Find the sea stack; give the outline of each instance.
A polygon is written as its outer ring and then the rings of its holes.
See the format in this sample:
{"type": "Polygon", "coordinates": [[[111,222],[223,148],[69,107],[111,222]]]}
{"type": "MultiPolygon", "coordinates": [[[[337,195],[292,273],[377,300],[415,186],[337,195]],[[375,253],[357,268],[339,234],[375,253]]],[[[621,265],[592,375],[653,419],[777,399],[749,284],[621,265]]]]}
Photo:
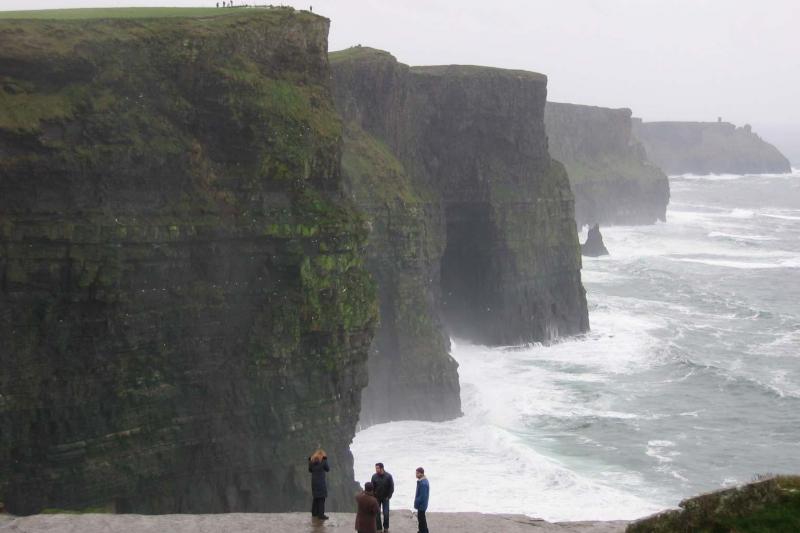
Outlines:
{"type": "Polygon", "coordinates": [[[586,242],[581,245],[581,252],[583,256],[592,257],[598,257],[610,254],[604,244],[602,236],[599,228],[599,224],[596,224],[589,229],[586,242]]]}

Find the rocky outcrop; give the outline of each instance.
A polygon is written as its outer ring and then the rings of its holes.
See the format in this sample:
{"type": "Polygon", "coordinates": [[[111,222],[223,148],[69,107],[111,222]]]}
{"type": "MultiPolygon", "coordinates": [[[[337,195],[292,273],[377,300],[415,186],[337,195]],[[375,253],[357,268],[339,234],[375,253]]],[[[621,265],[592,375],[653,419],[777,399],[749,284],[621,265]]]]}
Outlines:
{"type": "Polygon", "coordinates": [[[599,225],[595,223],[588,231],[586,242],[581,245],[581,251],[583,256],[594,257],[609,255],[608,251],[604,244],[602,236],[600,232],[599,225]]]}
{"type": "Polygon", "coordinates": [[[670,195],[668,179],[664,172],[648,161],[642,146],[632,135],[631,111],[627,109],[612,109],[590,106],[547,102],[545,120],[551,156],[565,165],[575,197],[575,218],[579,226],[596,224],[650,224],[666,219],[666,210],[670,195]]]}
{"type": "MultiPolygon", "coordinates": [[[[328,533],[352,533],[355,514],[329,513],[330,519],[323,523],[314,523],[307,513],[280,513],[258,514],[231,513],[214,515],[162,515],[158,516],[126,515],[84,515],[50,514],[20,518],[0,515],[0,531],[35,533],[51,533],[55,531],[65,531],[87,533],[151,533],[155,531],[174,533],[228,533],[233,531],[245,533],[268,532],[272,533],[318,531],[328,533]]],[[[484,514],[478,513],[433,513],[427,513],[429,528],[441,533],[484,533],[488,531],[500,531],[507,533],[624,533],[626,522],[619,521],[572,522],[552,523],[519,515],[484,514]]],[[[417,533],[417,520],[408,518],[408,511],[392,510],[392,533],[417,533]]]]}
{"type": "MultiPolygon", "coordinates": [[[[362,416],[372,408],[366,400],[387,396],[390,404],[423,392],[442,389],[441,375],[429,372],[432,364],[446,373],[447,394],[456,397],[456,376],[436,317],[440,315],[448,333],[480,343],[499,344],[547,340],[584,331],[588,328],[585,294],[580,282],[580,257],[573,212],[573,199],[563,167],[548,155],[543,118],[547,78],[535,73],[469,66],[409,67],[399,63],[389,53],[358,47],[331,54],[337,107],[354,129],[372,138],[383,157],[395,159],[391,172],[374,171],[361,164],[360,182],[352,182],[358,196],[359,183],[369,185],[373,227],[386,227],[397,233],[373,250],[371,264],[379,279],[393,279],[388,285],[380,282],[382,323],[371,361],[369,387],[365,390],[362,416]],[[400,359],[405,373],[395,389],[372,389],[398,378],[392,372],[400,359]],[[396,314],[408,301],[425,303],[412,316],[396,314]],[[405,256],[405,262],[380,259],[405,256]]],[[[390,416],[410,416],[408,412],[390,416]]]]}
{"type": "Polygon", "coordinates": [[[713,492],[685,500],[680,503],[681,510],[669,510],[632,523],[626,529],[627,533],[670,533],[680,531],[738,531],[800,531],[800,476],[777,476],[729,489],[713,492]]]}
{"type": "Polygon", "coordinates": [[[634,126],[634,134],[644,145],[649,159],[669,174],[711,174],[785,173],[791,171],[790,163],[774,146],[761,139],[748,125],[739,127],[727,122],[644,122],[637,120],[634,126]]]}
{"type": "Polygon", "coordinates": [[[361,390],[367,382],[366,361],[377,311],[373,284],[362,262],[368,227],[341,193],[340,164],[341,124],[330,97],[327,55],[327,19],[286,9],[223,11],[211,17],[0,22],[0,368],[0,499],[11,513],[28,514],[47,508],[77,509],[101,507],[122,512],[156,513],[300,510],[311,499],[305,456],[320,443],[330,454],[329,500],[334,508],[352,509],[352,459],[349,448],[358,418],[361,390]]]}

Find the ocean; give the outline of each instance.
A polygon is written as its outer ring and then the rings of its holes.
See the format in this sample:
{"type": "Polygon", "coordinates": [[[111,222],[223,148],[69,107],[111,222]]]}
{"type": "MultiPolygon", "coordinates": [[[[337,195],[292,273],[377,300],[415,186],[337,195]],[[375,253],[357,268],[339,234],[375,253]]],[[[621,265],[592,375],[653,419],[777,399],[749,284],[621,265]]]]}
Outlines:
{"type": "Polygon", "coordinates": [[[800,170],[788,175],[753,175],[671,176],[671,199],[666,222],[650,226],[601,228],[610,257],[584,259],[582,275],[588,298],[591,333],[546,346],[539,344],[498,348],[472,345],[454,338],[452,354],[458,362],[464,417],[443,423],[409,421],[380,424],[359,432],[352,443],[357,480],[363,484],[372,475],[374,462],[383,461],[396,480],[393,508],[411,508],[415,486],[414,468],[424,465],[431,484],[431,511],[466,511],[524,514],[553,521],[631,519],[677,505],[681,499],[721,487],[750,481],[758,474],[800,472],[800,170]]]}

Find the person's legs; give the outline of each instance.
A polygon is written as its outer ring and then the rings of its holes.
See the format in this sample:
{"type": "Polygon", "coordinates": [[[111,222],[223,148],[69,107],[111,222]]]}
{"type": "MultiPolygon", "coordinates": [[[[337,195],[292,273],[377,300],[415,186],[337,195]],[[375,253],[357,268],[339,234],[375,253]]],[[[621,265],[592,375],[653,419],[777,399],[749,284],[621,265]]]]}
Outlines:
{"type": "Polygon", "coordinates": [[[312,506],[311,511],[312,517],[314,517],[318,516],[318,498],[313,498],[312,501],[312,506]]]}
{"type": "Polygon", "coordinates": [[[381,501],[381,505],[383,514],[383,529],[388,531],[389,527],[389,513],[390,507],[388,499],[381,501]]]}
{"type": "Polygon", "coordinates": [[[425,511],[421,510],[418,510],[418,533],[429,533],[426,520],[425,511]]]}
{"type": "Polygon", "coordinates": [[[378,503],[379,503],[378,512],[376,515],[376,527],[377,531],[382,531],[383,528],[382,523],[381,512],[382,506],[382,502],[380,499],[378,503]]]}
{"type": "Polygon", "coordinates": [[[317,515],[321,518],[325,519],[329,518],[325,515],[325,498],[320,498],[319,511],[319,515],[317,515]]]}

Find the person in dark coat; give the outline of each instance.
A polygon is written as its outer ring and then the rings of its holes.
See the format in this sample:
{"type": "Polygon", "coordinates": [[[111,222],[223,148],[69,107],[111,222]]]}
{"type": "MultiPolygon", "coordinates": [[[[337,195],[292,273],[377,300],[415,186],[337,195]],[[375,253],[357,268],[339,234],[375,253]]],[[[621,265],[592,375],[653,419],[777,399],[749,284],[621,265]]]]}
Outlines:
{"type": "Polygon", "coordinates": [[[418,533],[429,533],[425,514],[428,508],[429,494],[429,483],[421,466],[416,469],[417,484],[414,503],[414,507],[417,511],[418,523],[418,533]]]}
{"type": "Polygon", "coordinates": [[[376,533],[376,517],[379,513],[379,507],[377,499],[374,497],[373,486],[372,482],[366,482],[364,491],[356,496],[357,510],[355,525],[355,530],[359,533],[376,533]]]}
{"type": "Polygon", "coordinates": [[[325,452],[320,447],[308,460],[308,470],[311,474],[312,478],[312,517],[316,517],[322,520],[326,520],[330,517],[325,516],[325,501],[327,494],[326,473],[330,470],[325,452]]]}
{"type": "Polygon", "coordinates": [[[376,526],[378,531],[384,530],[388,533],[389,525],[389,503],[394,491],[394,483],[391,474],[385,471],[384,464],[379,462],[375,464],[376,473],[372,476],[371,481],[374,487],[374,493],[380,507],[378,515],[376,517],[376,526]],[[381,510],[383,514],[383,520],[381,524],[381,510]]]}

